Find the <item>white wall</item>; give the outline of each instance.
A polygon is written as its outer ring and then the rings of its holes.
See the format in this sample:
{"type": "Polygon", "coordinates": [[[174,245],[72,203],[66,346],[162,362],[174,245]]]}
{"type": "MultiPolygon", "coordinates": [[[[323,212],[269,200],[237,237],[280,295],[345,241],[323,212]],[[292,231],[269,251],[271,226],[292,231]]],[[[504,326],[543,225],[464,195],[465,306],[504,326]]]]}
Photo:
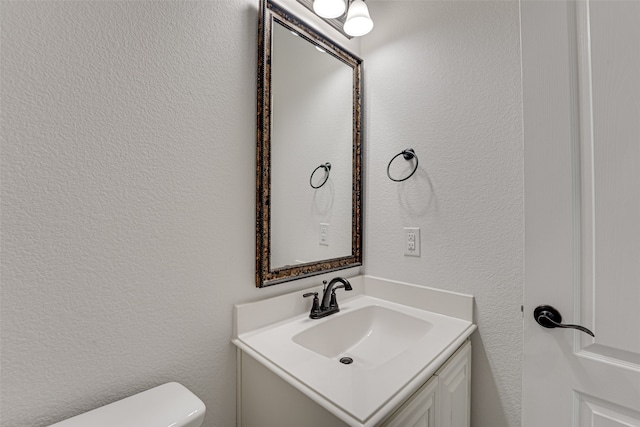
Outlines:
{"type": "Polygon", "coordinates": [[[514,1],[381,1],[368,3],[375,26],[373,31],[362,39],[362,53],[365,59],[366,133],[366,231],[365,270],[368,274],[472,294],[476,297],[476,320],[480,330],[473,338],[472,423],[474,427],[520,426],[522,321],[521,308],[523,283],[523,163],[518,4],[514,1]],[[408,147],[414,148],[420,160],[419,171],[405,183],[394,183],[386,177],[386,167],[392,156],[408,147]],[[403,226],[421,227],[422,236],[422,257],[403,257],[403,226]]]}
{"type": "MultiPolygon", "coordinates": [[[[255,91],[257,0],[217,0],[209,2],[2,2],[2,70],[2,341],[0,419],[3,426],[43,426],[167,381],[178,380],[198,394],[207,406],[206,427],[227,427],[235,424],[235,352],[230,342],[232,305],[302,288],[322,277],[260,290],[254,288],[255,91]]],[[[513,2],[451,2],[369,2],[377,27],[365,38],[366,130],[366,273],[475,294],[480,331],[474,342],[474,427],[519,425],[522,267],[522,172],[517,4],[513,2]],[[420,157],[421,171],[410,181],[398,185],[386,179],[385,168],[390,156],[411,145],[420,157]],[[423,234],[422,258],[402,257],[401,227],[421,226],[423,234]]]]}
{"type": "Polygon", "coordinates": [[[218,0],[209,2],[3,2],[1,15],[2,79],[2,237],[1,426],[43,426],[168,381],[180,381],[202,398],[207,407],[206,427],[225,427],[235,425],[235,351],[230,342],[233,304],[263,298],[320,282],[321,278],[264,289],[254,288],[255,218],[255,148],[257,0],[218,0]]]}

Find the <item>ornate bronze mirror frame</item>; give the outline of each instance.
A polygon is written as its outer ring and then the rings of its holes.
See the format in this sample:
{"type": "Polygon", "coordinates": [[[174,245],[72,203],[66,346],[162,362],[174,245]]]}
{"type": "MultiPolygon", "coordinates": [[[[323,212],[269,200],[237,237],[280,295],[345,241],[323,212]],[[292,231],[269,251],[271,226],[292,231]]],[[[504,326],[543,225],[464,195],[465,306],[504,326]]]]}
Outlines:
{"type": "MultiPolygon", "coordinates": [[[[263,287],[324,273],[358,266],[362,264],[362,221],[361,198],[362,194],[361,111],[361,70],[362,60],[340,46],[270,0],[262,0],[260,10],[258,47],[259,51],[258,67],[257,122],[257,174],[256,199],[256,287],[263,287]],[[273,114],[272,69],[273,35],[275,25],[280,25],[352,69],[352,78],[351,97],[352,101],[351,182],[351,249],[348,255],[348,247],[344,256],[325,259],[320,259],[280,266],[271,264],[272,252],[272,136],[273,114]]],[[[349,144],[348,135],[345,144],[349,144]]]]}

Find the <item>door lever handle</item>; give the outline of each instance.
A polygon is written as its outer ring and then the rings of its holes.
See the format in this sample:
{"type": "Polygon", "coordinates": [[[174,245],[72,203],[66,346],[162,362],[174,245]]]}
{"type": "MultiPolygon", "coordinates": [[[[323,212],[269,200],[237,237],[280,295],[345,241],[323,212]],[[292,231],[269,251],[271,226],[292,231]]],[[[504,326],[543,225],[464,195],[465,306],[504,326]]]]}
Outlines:
{"type": "Polygon", "coordinates": [[[555,327],[564,328],[575,329],[594,337],[596,336],[587,328],[579,325],[567,324],[562,324],[562,317],[558,310],[551,306],[547,305],[542,305],[535,308],[534,313],[534,318],[538,324],[546,328],[557,328],[555,327]]]}

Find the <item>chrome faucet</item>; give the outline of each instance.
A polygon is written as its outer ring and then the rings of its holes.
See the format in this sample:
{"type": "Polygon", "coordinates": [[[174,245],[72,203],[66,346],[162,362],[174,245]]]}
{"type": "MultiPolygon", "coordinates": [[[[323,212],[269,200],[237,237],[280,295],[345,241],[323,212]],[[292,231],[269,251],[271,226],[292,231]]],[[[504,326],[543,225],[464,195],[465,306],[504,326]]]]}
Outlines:
{"type": "Polygon", "coordinates": [[[312,308],[309,317],[313,319],[318,319],[339,312],[339,308],[335,292],[338,289],[343,288],[347,291],[351,291],[352,287],[347,279],[340,277],[336,277],[329,282],[323,281],[324,287],[322,301],[321,305],[318,300],[318,292],[312,292],[304,294],[303,297],[308,297],[313,296],[314,298],[312,308]]]}

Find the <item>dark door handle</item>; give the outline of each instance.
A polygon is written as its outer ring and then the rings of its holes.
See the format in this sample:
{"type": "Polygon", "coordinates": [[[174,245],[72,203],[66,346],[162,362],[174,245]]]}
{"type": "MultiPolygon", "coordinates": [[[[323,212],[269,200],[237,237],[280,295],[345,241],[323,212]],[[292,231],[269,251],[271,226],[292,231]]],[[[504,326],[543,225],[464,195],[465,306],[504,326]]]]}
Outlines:
{"type": "Polygon", "coordinates": [[[551,306],[546,305],[542,305],[535,308],[534,313],[534,318],[538,324],[546,328],[557,328],[555,327],[574,329],[581,331],[588,334],[593,337],[596,337],[590,330],[585,327],[578,325],[566,324],[562,324],[562,317],[557,309],[551,306]]]}

